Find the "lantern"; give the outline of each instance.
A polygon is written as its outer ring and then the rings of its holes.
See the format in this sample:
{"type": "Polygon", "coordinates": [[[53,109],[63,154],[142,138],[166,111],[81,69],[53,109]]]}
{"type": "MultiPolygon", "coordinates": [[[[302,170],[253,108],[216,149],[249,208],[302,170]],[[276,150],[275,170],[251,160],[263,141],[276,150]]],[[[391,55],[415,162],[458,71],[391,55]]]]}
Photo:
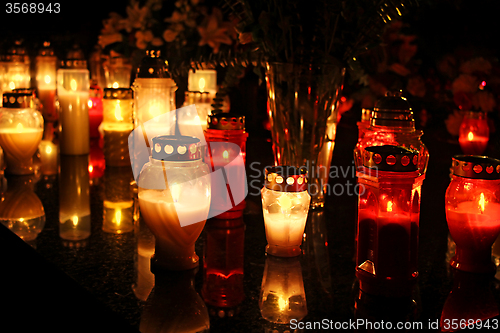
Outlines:
{"type": "Polygon", "coordinates": [[[471,155],[481,155],[486,149],[489,139],[489,129],[486,112],[478,111],[470,111],[465,114],[459,129],[459,144],[464,154],[471,155]]]}
{"type": "Polygon", "coordinates": [[[15,89],[24,88],[30,88],[31,75],[30,74],[30,61],[29,57],[26,53],[26,50],[21,45],[21,41],[16,41],[15,46],[9,49],[7,54],[5,55],[0,63],[0,67],[3,67],[3,79],[1,83],[0,92],[9,92],[15,89]]]}
{"type": "Polygon", "coordinates": [[[38,97],[42,105],[42,115],[46,121],[56,121],[58,116],[56,108],[56,81],[57,59],[49,42],[45,42],[44,47],[40,50],[36,59],[36,78],[38,94],[38,97]]]}
{"type": "Polygon", "coordinates": [[[245,172],[246,140],[249,133],[245,132],[244,121],[244,116],[228,113],[221,113],[209,116],[208,123],[208,127],[205,133],[207,144],[205,160],[210,163],[212,170],[212,194],[211,215],[221,218],[236,218],[242,216],[246,204],[244,200],[247,192],[246,176],[245,172]]]}
{"type": "Polygon", "coordinates": [[[419,175],[418,164],[419,152],[395,146],[377,146],[366,148],[363,153],[363,166],[357,173],[360,188],[359,192],[357,237],[356,274],[360,282],[360,289],[369,294],[389,296],[409,296],[418,275],[417,265],[418,238],[420,203],[420,193],[424,175],[419,175]]]}
{"type": "Polygon", "coordinates": [[[61,66],[57,71],[57,94],[60,106],[59,123],[59,132],[60,152],[64,155],[77,155],[88,154],[90,149],[89,140],[89,110],[88,106],[90,85],[89,87],[89,72],[87,68],[86,60],[76,59],[69,59],[61,62],[61,66]]]}
{"type": "Polygon", "coordinates": [[[495,267],[491,260],[491,246],[500,233],[500,160],[479,156],[463,156],[459,155],[454,157],[452,162],[453,176],[446,192],[446,216],[450,233],[456,244],[455,255],[450,262],[451,266],[464,271],[483,273],[494,271],[495,267]]]}
{"type": "Polygon", "coordinates": [[[141,214],[145,222],[155,236],[155,253],[152,262],[152,266],[174,270],[185,270],[197,267],[199,259],[194,250],[195,242],[202,231],[209,213],[210,203],[210,177],[208,167],[201,159],[201,146],[199,140],[195,138],[182,136],[161,136],[153,138],[153,147],[151,160],[143,168],[140,174],[138,183],[139,191],[138,195],[141,214]]]}
{"type": "Polygon", "coordinates": [[[311,198],[307,191],[307,171],[303,168],[298,168],[290,166],[277,166],[265,168],[265,185],[261,191],[263,212],[266,234],[268,244],[266,248],[267,253],[275,256],[286,257],[291,257],[301,255],[301,244],[310,204],[311,198]]]}
{"type": "Polygon", "coordinates": [[[188,91],[193,92],[198,92],[202,93],[207,92],[211,95],[212,99],[214,97],[217,91],[217,73],[215,69],[197,69],[194,71],[190,69],[188,76],[188,91]]]}
{"type": "Polygon", "coordinates": [[[37,150],[43,135],[43,118],[40,112],[33,109],[32,93],[3,93],[3,106],[0,110],[0,144],[4,150],[7,167],[5,172],[18,175],[31,174],[35,172],[32,158],[37,150]]]}
{"type": "Polygon", "coordinates": [[[101,126],[104,138],[104,153],[107,166],[126,166],[130,165],[130,161],[128,143],[128,137],[133,129],[133,105],[132,90],[125,88],[106,88],[104,91],[103,107],[104,112],[103,119],[101,126]]]}

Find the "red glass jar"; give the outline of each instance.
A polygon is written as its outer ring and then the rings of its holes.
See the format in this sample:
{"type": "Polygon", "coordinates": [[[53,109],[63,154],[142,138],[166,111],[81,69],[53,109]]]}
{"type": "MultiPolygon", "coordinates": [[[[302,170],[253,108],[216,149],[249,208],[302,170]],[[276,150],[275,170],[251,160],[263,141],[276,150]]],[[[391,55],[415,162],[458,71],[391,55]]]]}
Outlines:
{"type": "Polygon", "coordinates": [[[245,225],[242,217],[235,219],[212,219],[208,221],[205,227],[203,288],[201,292],[204,300],[208,305],[212,306],[217,313],[221,311],[234,314],[234,308],[242,302],[245,296],[243,287],[244,261],[244,247],[245,225]]]}
{"type": "Polygon", "coordinates": [[[358,220],[357,237],[356,274],[360,282],[360,289],[369,294],[389,296],[409,296],[418,275],[417,262],[420,202],[420,192],[424,176],[419,174],[418,168],[419,162],[419,152],[388,145],[366,148],[363,154],[363,165],[357,173],[359,183],[358,220]]]}
{"type": "Polygon", "coordinates": [[[421,140],[423,133],[421,130],[416,130],[412,109],[407,100],[402,95],[402,91],[388,91],[385,97],[380,99],[375,105],[371,117],[370,124],[367,128],[363,130],[363,136],[358,142],[354,151],[355,163],[358,168],[363,165],[363,152],[366,147],[386,145],[399,146],[419,151],[419,164],[418,168],[419,174],[425,174],[428,162],[429,154],[427,148],[421,140]]]}
{"type": "Polygon", "coordinates": [[[459,143],[463,153],[469,155],[480,155],[484,153],[488,144],[489,138],[489,129],[486,112],[476,111],[470,111],[465,114],[459,129],[459,143]]]}
{"type": "Polygon", "coordinates": [[[244,199],[247,192],[246,175],[245,171],[246,151],[246,141],[248,134],[245,130],[245,117],[243,116],[231,113],[219,113],[208,116],[208,126],[205,135],[207,146],[205,161],[210,163],[212,174],[212,195],[210,216],[217,216],[217,218],[228,219],[241,217],[246,204],[244,199]]]}
{"type": "Polygon", "coordinates": [[[98,128],[101,123],[103,119],[103,92],[101,88],[94,83],[90,87],[89,99],[88,103],[89,111],[89,130],[90,138],[99,138],[100,136],[98,128]]]}
{"type": "Polygon", "coordinates": [[[453,172],[452,179],[446,193],[446,201],[445,206],[448,225],[450,233],[456,244],[455,255],[450,262],[451,266],[457,269],[472,272],[485,273],[495,271],[495,266],[491,260],[491,246],[500,233],[500,160],[480,156],[460,155],[453,158],[452,166],[453,172]]]}

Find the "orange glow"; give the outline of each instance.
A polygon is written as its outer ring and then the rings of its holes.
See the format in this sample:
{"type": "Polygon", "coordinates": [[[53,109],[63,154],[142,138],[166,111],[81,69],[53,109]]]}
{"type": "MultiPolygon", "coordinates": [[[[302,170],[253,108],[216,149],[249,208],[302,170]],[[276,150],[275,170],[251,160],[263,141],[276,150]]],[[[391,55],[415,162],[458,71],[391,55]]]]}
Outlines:
{"type": "Polygon", "coordinates": [[[474,139],[474,134],[471,132],[469,132],[468,135],[468,140],[471,141],[474,139]]]}
{"type": "Polygon", "coordinates": [[[388,201],[387,206],[387,212],[392,212],[393,210],[393,205],[392,201],[388,201]]]}

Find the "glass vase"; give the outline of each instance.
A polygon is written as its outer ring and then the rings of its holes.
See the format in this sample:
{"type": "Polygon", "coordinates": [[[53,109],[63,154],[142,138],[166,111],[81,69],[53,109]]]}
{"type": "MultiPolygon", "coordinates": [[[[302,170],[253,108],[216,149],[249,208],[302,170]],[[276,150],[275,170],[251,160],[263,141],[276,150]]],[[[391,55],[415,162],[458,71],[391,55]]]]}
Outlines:
{"type": "Polygon", "coordinates": [[[345,69],[338,65],[332,64],[304,64],[282,63],[267,63],[266,68],[266,79],[268,96],[269,114],[273,143],[274,160],[276,165],[288,165],[307,168],[309,172],[309,192],[312,198],[311,208],[324,207],[325,196],[332,153],[334,147],[337,118],[337,108],[343,84],[345,69]]]}

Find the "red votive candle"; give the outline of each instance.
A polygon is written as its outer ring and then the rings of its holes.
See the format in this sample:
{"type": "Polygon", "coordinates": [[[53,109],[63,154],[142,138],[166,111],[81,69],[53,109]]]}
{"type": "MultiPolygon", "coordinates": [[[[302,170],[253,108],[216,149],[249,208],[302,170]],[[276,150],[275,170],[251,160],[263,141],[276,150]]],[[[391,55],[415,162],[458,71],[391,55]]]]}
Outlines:
{"type": "Polygon", "coordinates": [[[456,244],[455,256],[450,260],[450,265],[457,269],[470,272],[485,273],[495,271],[495,266],[491,259],[491,247],[500,232],[500,160],[479,156],[470,156],[460,155],[453,158],[452,166],[453,172],[452,179],[446,193],[446,215],[450,233],[456,244]]]}
{"type": "Polygon", "coordinates": [[[418,274],[417,267],[418,238],[420,201],[420,191],[424,176],[418,173],[419,151],[394,146],[367,147],[363,153],[363,165],[357,173],[360,186],[359,192],[357,237],[356,274],[360,282],[360,289],[368,294],[399,297],[410,295],[418,274]]]}
{"type": "Polygon", "coordinates": [[[89,118],[90,138],[99,138],[100,136],[98,128],[101,123],[103,119],[103,105],[102,98],[103,96],[102,89],[96,85],[92,85],[90,88],[89,101],[88,99],[89,114],[89,118]]]}
{"type": "Polygon", "coordinates": [[[487,117],[485,112],[475,111],[470,111],[465,114],[459,129],[459,143],[464,154],[473,155],[480,155],[485,151],[489,140],[489,127],[487,121],[487,117]]]}

